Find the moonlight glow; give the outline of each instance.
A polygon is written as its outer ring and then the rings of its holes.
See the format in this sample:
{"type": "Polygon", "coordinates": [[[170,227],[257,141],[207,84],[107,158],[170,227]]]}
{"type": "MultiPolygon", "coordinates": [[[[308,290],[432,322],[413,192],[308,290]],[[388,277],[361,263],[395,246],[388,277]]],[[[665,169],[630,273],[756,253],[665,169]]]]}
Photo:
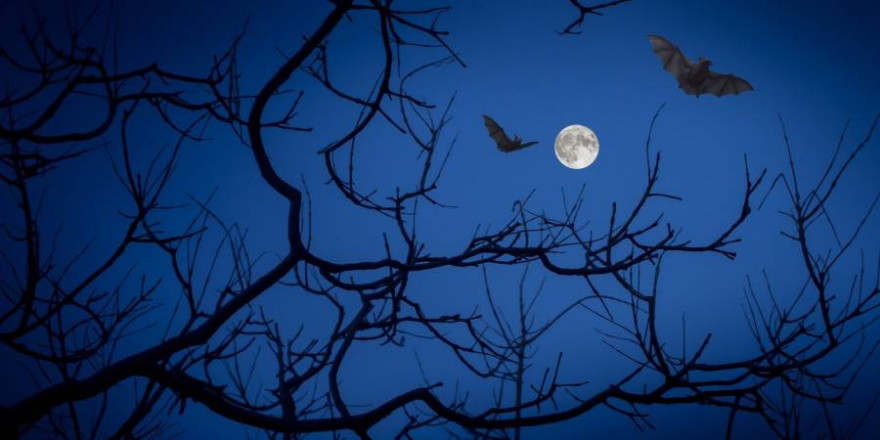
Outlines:
{"type": "Polygon", "coordinates": [[[576,124],[568,126],[561,130],[555,139],[554,148],[556,156],[560,162],[568,168],[577,169],[582,169],[587,167],[595,161],[598,155],[599,149],[599,143],[596,134],[589,128],[585,126],[576,124]]]}

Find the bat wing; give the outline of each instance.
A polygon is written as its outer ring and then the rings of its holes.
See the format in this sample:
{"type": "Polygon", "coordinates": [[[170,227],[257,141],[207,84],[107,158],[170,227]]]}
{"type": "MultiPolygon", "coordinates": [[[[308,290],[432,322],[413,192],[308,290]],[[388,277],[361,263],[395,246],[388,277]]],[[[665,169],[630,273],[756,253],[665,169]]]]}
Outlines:
{"type": "Polygon", "coordinates": [[[696,89],[697,95],[704,94],[711,94],[718,97],[726,95],[734,95],[754,90],[751,84],[746,80],[731,74],[720,74],[710,70],[708,78],[699,85],[696,89]]]}
{"type": "Polygon", "coordinates": [[[496,144],[498,149],[507,153],[525,148],[537,144],[537,142],[532,142],[524,143],[518,138],[511,140],[497,122],[487,115],[483,115],[485,125],[488,131],[490,136],[496,144]]]}
{"type": "Polygon", "coordinates": [[[680,49],[663,37],[655,35],[649,35],[648,37],[652,45],[653,52],[657,55],[661,62],[662,67],[676,77],[680,85],[684,83],[688,73],[694,63],[686,57],[680,49]]]}
{"type": "Polygon", "coordinates": [[[497,144],[498,148],[503,150],[503,146],[511,143],[510,138],[506,134],[500,125],[490,117],[486,115],[483,115],[484,123],[488,131],[489,135],[493,140],[497,144]]]}

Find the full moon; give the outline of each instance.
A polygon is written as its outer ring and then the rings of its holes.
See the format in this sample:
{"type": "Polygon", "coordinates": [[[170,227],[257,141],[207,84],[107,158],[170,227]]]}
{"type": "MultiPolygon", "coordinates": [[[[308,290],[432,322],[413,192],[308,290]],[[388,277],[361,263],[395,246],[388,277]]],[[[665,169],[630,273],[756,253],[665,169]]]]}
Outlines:
{"type": "Polygon", "coordinates": [[[596,134],[589,128],[585,126],[576,124],[567,126],[560,131],[555,140],[554,148],[556,156],[561,163],[567,167],[573,169],[582,169],[587,167],[595,161],[599,152],[599,143],[596,134]]]}

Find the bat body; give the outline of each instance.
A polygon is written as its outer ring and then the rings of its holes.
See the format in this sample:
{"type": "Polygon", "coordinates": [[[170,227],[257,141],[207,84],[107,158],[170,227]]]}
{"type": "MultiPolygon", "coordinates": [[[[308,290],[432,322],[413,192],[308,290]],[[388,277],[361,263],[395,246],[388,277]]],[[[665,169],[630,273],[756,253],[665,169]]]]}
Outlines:
{"type": "Polygon", "coordinates": [[[514,139],[511,140],[497,122],[487,115],[483,115],[484,123],[489,133],[489,135],[495,142],[500,151],[507,153],[523,149],[529,147],[538,143],[539,142],[529,142],[523,143],[522,139],[518,136],[514,136],[514,139]]]}
{"type": "Polygon", "coordinates": [[[687,58],[679,48],[661,36],[649,35],[648,37],[652,45],[653,52],[658,56],[664,69],[672,74],[676,79],[680,87],[684,92],[698,97],[702,94],[711,94],[718,97],[731,94],[737,94],[753,90],[751,84],[746,80],[731,74],[720,74],[709,69],[711,61],[701,56],[696,63],[687,58]]]}

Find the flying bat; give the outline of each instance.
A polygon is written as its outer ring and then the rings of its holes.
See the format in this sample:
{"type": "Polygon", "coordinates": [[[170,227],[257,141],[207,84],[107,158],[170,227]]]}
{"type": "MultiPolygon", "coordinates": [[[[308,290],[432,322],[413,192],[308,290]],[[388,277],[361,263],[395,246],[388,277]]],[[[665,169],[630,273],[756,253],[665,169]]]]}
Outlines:
{"type": "Polygon", "coordinates": [[[711,94],[716,96],[733,95],[753,90],[751,84],[746,80],[731,74],[720,74],[709,69],[711,61],[701,56],[697,62],[693,62],[685,56],[679,48],[661,36],[649,35],[648,37],[652,45],[653,52],[658,56],[664,69],[676,77],[679,86],[684,92],[698,97],[702,94],[711,94]]]}
{"type": "Polygon", "coordinates": [[[514,140],[511,140],[500,126],[500,125],[487,115],[483,115],[485,125],[491,138],[496,142],[498,150],[507,153],[523,149],[529,147],[538,143],[539,142],[529,142],[523,143],[522,139],[518,136],[514,136],[514,140]]]}

